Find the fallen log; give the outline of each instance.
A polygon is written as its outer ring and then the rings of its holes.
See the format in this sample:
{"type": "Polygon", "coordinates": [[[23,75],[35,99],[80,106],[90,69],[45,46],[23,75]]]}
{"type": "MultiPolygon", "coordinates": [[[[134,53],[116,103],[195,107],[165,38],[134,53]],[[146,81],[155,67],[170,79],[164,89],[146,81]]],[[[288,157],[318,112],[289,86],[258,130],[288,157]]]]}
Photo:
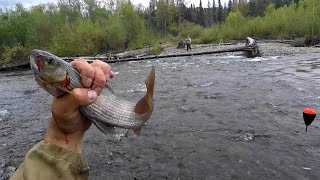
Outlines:
{"type": "Polygon", "coordinates": [[[14,64],[10,64],[4,65],[0,67],[0,71],[4,71],[15,70],[27,68],[30,68],[30,66],[29,62],[25,62],[27,63],[14,64]]]}
{"type": "Polygon", "coordinates": [[[117,59],[132,58],[138,57],[145,56],[152,54],[151,49],[149,48],[143,48],[143,49],[132,51],[127,51],[120,53],[115,54],[114,57],[115,58],[117,59]]]}
{"type": "Polygon", "coordinates": [[[305,45],[307,47],[314,46],[320,44],[320,38],[315,36],[309,36],[305,38],[304,46],[305,45]]]}
{"type": "Polygon", "coordinates": [[[203,52],[199,52],[191,53],[193,52],[187,53],[176,54],[160,55],[148,56],[142,57],[134,58],[120,59],[107,61],[111,63],[114,62],[133,61],[152,59],[156,59],[174,57],[192,56],[210,54],[214,54],[230,52],[243,52],[247,53],[245,55],[250,58],[260,56],[260,51],[258,47],[259,46],[252,47],[248,47],[244,46],[246,47],[229,48],[231,49],[216,50],[203,52]]]}
{"type": "MultiPolygon", "coordinates": [[[[175,54],[159,55],[153,55],[137,57],[127,58],[120,58],[100,57],[81,57],[89,62],[95,60],[100,60],[109,63],[121,62],[130,61],[135,61],[153,59],[167,58],[174,57],[192,56],[210,54],[214,54],[230,52],[244,52],[245,57],[251,58],[256,57],[261,55],[258,46],[251,47],[243,46],[244,47],[239,47],[227,49],[217,50],[202,52],[198,52],[192,53],[194,52],[184,53],[175,54]]],[[[61,59],[63,59],[69,62],[73,60],[73,59],[77,59],[80,57],[64,57],[61,59]]]]}
{"type": "MultiPolygon", "coordinates": [[[[226,49],[209,51],[203,52],[194,52],[174,54],[160,55],[155,55],[138,57],[128,58],[115,58],[109,59],[111,58],[95,57],[81,57],[89,62],[95,60],[100,60],[104,61],[108,63],[122,62],[129,61],[135,61],[153,59],[167,58],[174,57],[192,56],[210,54],[214,54],[230,52],[245,52],[245,55],[250,58],[260,56],[260,52],[258,46],[251,47],[246,46],[240,47],[226,49]]],[[[63,58],[63,59],[68,61],[72,60],[72,58],[70,59],[63,58]]]]}
{"type": "Polygon", "coordinates": [[[177,49],[184,49],[186,45],[185,46],[184,40],[183,42],[182,40],[178,42],[177,49]]]}

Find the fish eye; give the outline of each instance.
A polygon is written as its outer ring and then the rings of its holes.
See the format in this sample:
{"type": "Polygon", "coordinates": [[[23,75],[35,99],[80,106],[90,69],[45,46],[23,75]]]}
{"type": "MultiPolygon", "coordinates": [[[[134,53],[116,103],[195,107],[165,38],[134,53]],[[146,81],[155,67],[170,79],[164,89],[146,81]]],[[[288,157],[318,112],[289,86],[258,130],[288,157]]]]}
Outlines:
{"type": "Polygon", "coordinates": [[[46,59],[49,65],[50,64],[53,62],[53,58],[49,57],[47,58],[46,59]]]}

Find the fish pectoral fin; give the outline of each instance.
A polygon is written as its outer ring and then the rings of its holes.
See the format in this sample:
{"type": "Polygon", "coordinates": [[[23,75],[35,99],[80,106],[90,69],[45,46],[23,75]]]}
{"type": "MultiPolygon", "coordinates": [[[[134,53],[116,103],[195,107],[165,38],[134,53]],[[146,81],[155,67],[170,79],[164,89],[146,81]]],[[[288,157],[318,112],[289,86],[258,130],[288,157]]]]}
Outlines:
{"type": "Polygon", "coordinates": [[[116,129],[112,126],[108,125],[96,120],[92,120],[92,121],[97,128],[102,132],[107,135],[109,134],[113,134],[113,131],[116,129]]]}
{"type": "Polygon", "coordinates": [[[141,132],[141,129],[143,128],[139,127],[138,128],[132,129],[134,133],[138,136],[140,136],[141,132]]]}
{"type": "Polygon", "coordinates": [[[127,136],[128,130],[129,129],[117,127],[111,126],[107,124],[100,121],[94,120],[92,120],[92,121],[99,130],[105,134],[114,138],[118,141],[120,141],[122,138],[123,137],[127,136]]]}

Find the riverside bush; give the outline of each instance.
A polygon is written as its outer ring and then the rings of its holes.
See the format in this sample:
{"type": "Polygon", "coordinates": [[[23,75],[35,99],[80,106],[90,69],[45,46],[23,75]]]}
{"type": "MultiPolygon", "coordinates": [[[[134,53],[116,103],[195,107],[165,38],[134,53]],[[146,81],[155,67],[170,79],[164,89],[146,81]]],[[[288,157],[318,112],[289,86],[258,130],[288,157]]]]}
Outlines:
{"type": "Polygon", "coordinates": [[[178,27],[180,33],[179,34],[180,37],[185,38],[189,35],[192,38],[199,38],[201,35],[203,31],[203,27],[199,25],[193,23],[187,22],[183,22],[185,23],[181,23],[178,27]]]}
{"type": "Polygon", "coordinates": [[[156,44],[152,49],[152,54],[157,55],[161,53],[163,49],[164,48],[160,45],[162,44],[156,44]]]}
{"type": "Polygon", "coordinates": [[[205,42],[215,41],[221,39],[225,40],[232,39],[242,39],[247,36],[252,36],[262,38],[272,37],[279,38],[290,38],[293,36],[301,37],[312,34],[312,28],[314,35],[320,34],[320,4],[316,4],[314,12],[315,12],[314,19],[313,18],[313,0],[301,0],[298,5],[293,2],[288,6],[284,6],[277,9],[276,10],[275,5],[272,4],[268,6],[263,16],[259,16],[254,18],[244,18],[240,11],[231,12],[228,16],[225,23],[220,25],[214,25],[204,30],[200,38],[205,42]]]}
{"type": "Polygon", "coordinates": [[[25,48],[19,44],[11,48],[9,47],[4,47],[5,50],[3,54],[0,62],[0,66],[7,64],[17,64],[25,62],[29,61],[28,60],[29,52],[30,50],[26,48],[25,48]]]}
{"type": "Polygon", "coordinates": [[[53,47],[53,52],[61,56],[72,56],[89,55],[87,54],[93,55],[98,53],[99,47],[101,40],[105,38],[101,29],[96,27],[89,21],[78,21],[75,23],[68,23],[61,27],[61,28],[57,35],[53,39],[54,42],[53,47]]]}

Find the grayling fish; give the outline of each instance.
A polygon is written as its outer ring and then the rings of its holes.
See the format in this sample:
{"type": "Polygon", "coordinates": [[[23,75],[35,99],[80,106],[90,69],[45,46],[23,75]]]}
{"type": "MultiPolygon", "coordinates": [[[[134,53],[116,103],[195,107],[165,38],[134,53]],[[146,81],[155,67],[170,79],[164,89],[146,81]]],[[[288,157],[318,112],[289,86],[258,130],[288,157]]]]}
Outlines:
{"type": "MultiPolygon", "coordinates": [[[[140,134],[141,128],[151,116],[153,109],[153,96],[155,76],[155,71],[153,66],[152,69],[146,81],[147,93],[137,104],[117,97],[110,87],[107,85],[103,89],[96,102],[87,106],[80,107],[81,113],[93,122],[103,133],[108,134],[112,128],[117,127],[128,129],[132,129],[138,136],[140,134]]],[[[32,50],[30,56],[30,64],[35,76],[35,78],[39,85],[53,96],[58,97],[62,96],[69,92],[75,88],[81,88],[81,75],[71,64],[48,52],[41,50],[32,50]]]]}

